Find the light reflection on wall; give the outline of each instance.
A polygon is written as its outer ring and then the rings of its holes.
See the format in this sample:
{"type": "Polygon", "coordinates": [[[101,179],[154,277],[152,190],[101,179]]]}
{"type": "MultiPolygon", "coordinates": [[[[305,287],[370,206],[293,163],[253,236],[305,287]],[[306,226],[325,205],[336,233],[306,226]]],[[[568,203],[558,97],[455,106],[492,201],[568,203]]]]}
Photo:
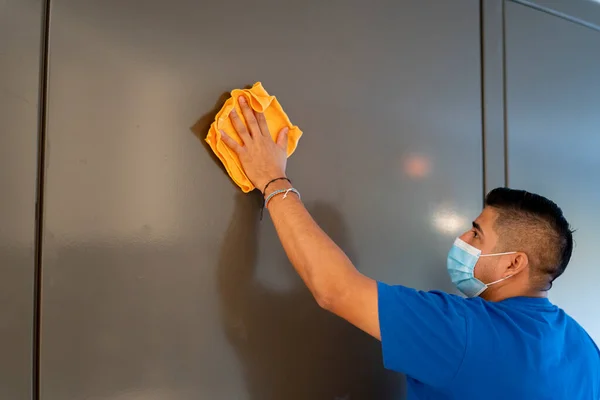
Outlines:
{"type": "Polygon", "coordinates": [[[426,155],[411,153],[404,158],[402,162],[402,169],[405,174],[410,178],[414,180],[420,180],[425,178],[429,176],[431,172],[432,167],[430,158],[426,155]]]}
{"type": "Polygon", "coordinates": [[[452,236],[457,236],[467,229],[468,219],[457,213],[452,209],[444,207],[440,207],[433,215],[432,222],[435,230],[445,235],[452,236]]]}

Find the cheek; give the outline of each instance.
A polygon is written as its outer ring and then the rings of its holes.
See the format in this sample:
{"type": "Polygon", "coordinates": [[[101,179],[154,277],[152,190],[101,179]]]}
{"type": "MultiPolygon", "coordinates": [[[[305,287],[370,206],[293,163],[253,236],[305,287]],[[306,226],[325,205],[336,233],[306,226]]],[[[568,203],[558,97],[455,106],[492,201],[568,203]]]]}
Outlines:
{"type": "Polygon", "coordinates": [[[490,278],[491,268],[490,262],[491,260],[487,258],[480,258],[477,263],[474,269],[474,276],[481,281],[488,282],[490,278]]]}

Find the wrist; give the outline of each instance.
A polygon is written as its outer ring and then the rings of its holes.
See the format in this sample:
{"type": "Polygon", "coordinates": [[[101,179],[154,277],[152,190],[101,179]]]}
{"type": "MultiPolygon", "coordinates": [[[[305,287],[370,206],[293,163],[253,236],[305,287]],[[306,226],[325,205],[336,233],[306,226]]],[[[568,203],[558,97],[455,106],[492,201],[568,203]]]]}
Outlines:
{"type": "Polygon", "coordinates": [[[267,186],[270,186],[282,179],[287,179],[287,176],[284,171],[279,173],[275,172],[265,173],[264,178],[256,180],[255,187],[260,191],[264,193],[267,186]]]}

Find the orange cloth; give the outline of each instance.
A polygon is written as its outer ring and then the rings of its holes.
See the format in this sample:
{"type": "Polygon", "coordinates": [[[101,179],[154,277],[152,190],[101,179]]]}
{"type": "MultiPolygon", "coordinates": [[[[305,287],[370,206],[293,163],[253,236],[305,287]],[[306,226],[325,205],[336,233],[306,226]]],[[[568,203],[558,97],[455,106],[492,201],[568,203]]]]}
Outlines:
{"type": "Polygon", "coordinates": [[[229,115],[234,106],[244,124],[243,114],[238,103],[238,97],[243,94],[252,108],[257,112],[264,113],[271,136],[275,142],[281,129],[285,127],[289,127],[287,149],[287,157],[292,155],[303,132],[297,126],[293,126],[275,96],[270,96],[263,87],[261,83],[257,81],[251,89],[236,89],[231,92],[232,97],[227,100],[222,108],[217,114],[209,130],[206,139],[211,148],[221,161],[232,179],[246,194],[256,188],[247,177],[241,166],[237,155],[222,141],[220,130],[222,130],[241,145],[242,143],[231,122],[229,115]]]}

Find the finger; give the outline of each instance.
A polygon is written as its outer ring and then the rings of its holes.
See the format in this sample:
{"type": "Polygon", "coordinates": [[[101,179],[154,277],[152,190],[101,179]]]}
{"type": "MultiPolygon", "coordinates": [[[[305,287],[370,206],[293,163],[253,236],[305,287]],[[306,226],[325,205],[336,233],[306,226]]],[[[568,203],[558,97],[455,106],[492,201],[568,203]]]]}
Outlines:
{"type": "Polygon", "coordinates": [[[238,134],[244,144],[247,145],[252,139],[246,127],[240,118],[236,110],[234,109],[230,112],[229,116],[233,125],[235,130],[238,134]]]}
{"type": "Polygon", "coordinates": [[[284,127],[279,133],[277,139],[277,145],[282,148],[282,149],[287,150],[287,146],[289,129],[288,127],[284,127]]]}
{"type": "Polygon", "coordinates": [[[269,131],[267,122],[265,117],[263,113],[255,112],[255,115],[261,132],[263,136],[270,136],[270,132],[269,131]]]}
{"type": "Polygon", "coordinates": [[[239,154],[243,149],[243,147],[239,145],[236,141],[229,136],[222,130],[220,130],[221,134],[221,137],[224,143],[237,154],[239,154]]]}
{"type": "Polygon", "coordinates": [[[255,136],[261,134],[256,118],[253,111],[248,104],[247,99],[243,96],[239,96],[238,100],[245,120],[247,125],[251,136],[255,136]]]}

